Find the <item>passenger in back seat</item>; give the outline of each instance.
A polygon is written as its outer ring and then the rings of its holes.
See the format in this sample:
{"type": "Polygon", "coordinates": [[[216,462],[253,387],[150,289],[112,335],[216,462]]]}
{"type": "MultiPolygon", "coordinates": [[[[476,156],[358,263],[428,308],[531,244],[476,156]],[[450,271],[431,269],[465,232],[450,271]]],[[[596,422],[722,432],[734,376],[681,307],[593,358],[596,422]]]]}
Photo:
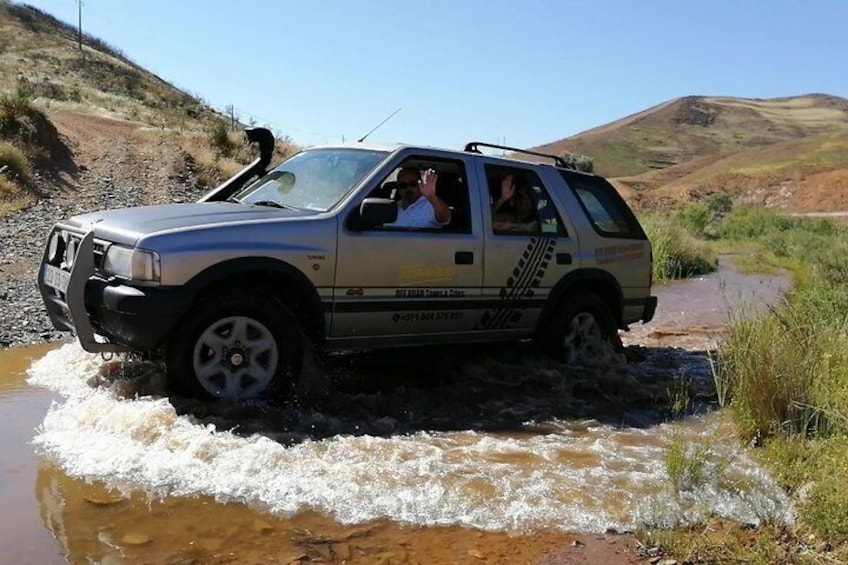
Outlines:
{"type": "Polygon", "coordinates": [[[500,197],[492,204],[493,218],[493,226],[495,231],[509,231],[533,233],[539,231],[539,222],[535,203],[529,187],[516,184],[514,175],[510,172],[502,179],[500,187],[500,197]]]}

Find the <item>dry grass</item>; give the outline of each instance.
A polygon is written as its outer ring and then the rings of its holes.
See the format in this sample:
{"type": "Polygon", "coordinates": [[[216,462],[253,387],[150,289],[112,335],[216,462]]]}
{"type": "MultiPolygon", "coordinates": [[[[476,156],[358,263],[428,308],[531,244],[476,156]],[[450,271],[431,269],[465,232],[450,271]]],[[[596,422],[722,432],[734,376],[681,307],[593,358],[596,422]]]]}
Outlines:
{"type": "MultiPolygon", "coordinates": [[[[38,145],[44,124],[50,125],[42,114],[31,115],[35,102],[40,109],[64,111],[131,122],[132,135],[146,128],[180,140],[164,144],[170,148],[179,147],[183,140],[191,171],[201,186],[214,186],[254,158],[254,149],[246,145],[241,132],[225,130],[223,136],[213,138],[207,135],[208,131],[225,123],[222,115],[208,107],[200,97],[180,90],[135,63],[118,50],[91,36],[85,36],[82,53],[76,47],[76,31],[73,25],[68,25],[37,9],[0,0],[0,93],[7,92],[0,100],[0,138],[8,142],[0,147],[0,166],[7,163],[20,182],[11,183],[5,180],[2,190],[2,212],[18,208],[28,202],[26,173],[37,166],[49,166],[48,151],[38,145]]],[[[287,137],[280,145],[279,153],[290,153],[297,149],[287,137]]],[[[138,149],[156,158],[173,159],[171,154],[158,157],[143,146],[138,149]]],[[[185,163],[174,167],[187,169],[185,163]]]]}
{"type": "Polygon", "coordinates": [[[159,127],[184,127],[191,123],[198,129],[203,129],[202,123],[216,115],[198,97],[180,90],[134,63],[118,50],[91,36],[85,36],[83,53],[76,49],[75,29],[36,9],[0,2],[0,37],[14,39],[3,42],[0,53],[0,76],[0,90],[12,90],[23,86],[33,97],[41,101],[80,103],[93,111],[104,111],[124,118],[135,119],[159,127]],[[25,77],[19,71],[23,68],[27,69],[25,77]]]}
{"type": "Polygon", "coordinates": [[[17,178],[24,182],[26,181],[29,175],[29,164],[26,156],[22,150],[8,141],[0,141],[0,169],[6,168],[4,175],[8,178],[17,178]]]}

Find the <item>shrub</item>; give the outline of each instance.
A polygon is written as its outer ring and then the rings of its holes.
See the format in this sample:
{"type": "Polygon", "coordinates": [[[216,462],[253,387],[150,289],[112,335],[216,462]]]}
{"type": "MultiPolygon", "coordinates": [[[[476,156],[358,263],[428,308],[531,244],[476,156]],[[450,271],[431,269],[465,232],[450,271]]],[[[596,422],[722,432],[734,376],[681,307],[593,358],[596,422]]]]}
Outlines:
{"type": "Polygon", "coordinates": [[[731,198],[725,194],[716,194],[703,201],[690,204],[677,212],[675,216],[675,222],[697,238],[706,239],[716,239],[719,234],[719,222],[733,210],[733,204],[731,198]]]}
{"type": "Polygon", "coordinates": [[[692,491],[705,485],[710,478],[711,470],[708,464],[711,452],[711,447],[707,443],[692,442],[687,439],[681,431],[674,429],[669,436],[665,454],[665,464],[668,477],[675,495],[679,495],[683,491],[692,491]]]}
{"type": "Polygon", "coordinates": [[[592,157],[580,154],[565,152],[559,156],[564,162],[566,167],[578,171],[592,173],[594,170],[594,162],[592,157]]]}
{"type": "Polygon", "coordinates": [[[18,195],[18,190],[14,183],[13,183],[3,175],[0,175],[0,201],[7,200],[11,199],[18,195]]]}
{"type": "Polygon", "coordinates": [[[221,120],[214,120],[211,124],[208,131],[208,141],[211,146],[220,156],[229,157],[235,151],[236,145],[230,136],[230,132],[226,123],[221,120]]]}
{"type": "Polygon", "coordinates": [[[718,227],[717,234],[720,238],[736,240],[759,240],[763,241],[772,238],[781,233],[797,228],[803,220],[791,217],[778,211],[762,208],[745,207],[735,209],[723,219],[718,227]]]}
{"type": "Polygon", "coordinates": [[[706,202],[707,209],[712,220],[717,220],[723,218],[733,210],[733,202],[731,198],[728,194],[716,194],[709,197],[706,202]]]}
{"type": "Polygon", "coordinates": [[[8,142],[0,142],[0,169],[7,167],[5,175],[8,177],[17,178],[22,180],[26,180],[28,176],[28,172],[29,168],[27,159],[23,152],[14,145],[8,142]]]}
{"type": "Polygon", "coordinates": [[[678,211],[675,217],[675,223],[697,238],[706,238],[708,225],[710,221],[710,213],[706,205],[701,203],[693,203],[678,211]]]}
{"type": "Polygon", "coordinates": [[[18,87],[14,93],[5,93],[0,96],[0,128],[7,124],[11,124],[21,121],[30,115],[34,110],[32,103],[32,97],[27,89],[18,87]]]}
{"type": "Polygon", "coordinates": [[[38,124],[42,116],[32,105],[32,96],[24,89],[19,88],[12,94],[5,93],[0,96],[0,138],[17,141],[27,146],[34,148],[40,145],[38,124]]]}
{"type": "Polygon", "coordinates": [[[720,378],[725,385],[745,437],[772,436],[781,432],[796,433],[805,431],[807,427],[806,417],[800,407],[811,405],[811,385],[816,363],[815,334],[803,326],[797,325],[793,315],[783,318],[775,313],[738,320],[721,345],[719,370],[720,378]]]}
{"type": "Polygon", "coordinates": [[[848,291],[844,284],[827,279],[816,269],[808,273],[786,303],[780,308],[756,317],[736,321],[719,348],[719,369],[721,382],[726,385],[735,411],[744,432],[751,437],[755,434],[825,437],[838,433],[848,433],[848,291]]]}
{"type": "Polygon", "coordinates": [[[641,221],[651,241],[653,253],[653,279],[659,281],[680,278],[684,278],[714,271],[717,266],[717,260],[714,254],[707,245],[696,240],[682,228],[659,216],[649,215],[641,221]]]}

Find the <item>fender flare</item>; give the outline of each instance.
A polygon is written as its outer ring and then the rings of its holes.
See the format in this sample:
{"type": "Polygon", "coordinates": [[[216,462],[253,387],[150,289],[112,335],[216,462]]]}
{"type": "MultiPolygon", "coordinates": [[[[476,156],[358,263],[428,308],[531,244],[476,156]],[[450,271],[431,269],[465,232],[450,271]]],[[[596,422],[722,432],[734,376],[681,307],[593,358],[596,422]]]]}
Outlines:
{"type": "Polygon", "coordinates": [[[623,313],[623,292],[617,280],[607,271],[591,268],[584,268],[572,271],[563,276],[552,289],[544,306],[537,325],[537,332],[543,330],[556,313],[562,301],[567,299],[569,293],[576,289],[586,290],[599,296],[610,304],[610,310],[616,323],[620,325],[623,313]]]}
{"type": "Polygon", "coordinates": [[[207,268],[196,275],[184,285],[194,303],[200,295],[223,281],[239,276],[262,273],[266,276],[265,280],[244,280],[246,284],[267,282],[284,278],[289,287],[280,289],[281,293],[275,296],[281,297],[283,293],[293,293],[298,299],[295,304],[283,302],[285,306],[291,309],[312,338],[321,338],[325,333],[324,314],[325,308],[315,286],[303,272],[289,263],[276,259],[264,257],[242,257],[221,262],[207,268]]]}

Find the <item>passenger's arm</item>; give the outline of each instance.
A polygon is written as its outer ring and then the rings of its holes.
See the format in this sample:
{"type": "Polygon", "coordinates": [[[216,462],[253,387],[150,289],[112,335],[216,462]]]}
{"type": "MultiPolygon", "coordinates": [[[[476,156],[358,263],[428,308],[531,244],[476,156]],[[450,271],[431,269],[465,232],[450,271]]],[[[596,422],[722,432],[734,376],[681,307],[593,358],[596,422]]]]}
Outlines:
{"type": "Polygon", "coordinates": [[[436,194],[436,184],[438,177],[437,173],[433,169],[428,169],[423,176],[420,187],[421,194],[430,202],[434,209],[436,219],[441,225],[445,225],[449,223],[451,219],[451,211],[447,203],[436,194]]]}

